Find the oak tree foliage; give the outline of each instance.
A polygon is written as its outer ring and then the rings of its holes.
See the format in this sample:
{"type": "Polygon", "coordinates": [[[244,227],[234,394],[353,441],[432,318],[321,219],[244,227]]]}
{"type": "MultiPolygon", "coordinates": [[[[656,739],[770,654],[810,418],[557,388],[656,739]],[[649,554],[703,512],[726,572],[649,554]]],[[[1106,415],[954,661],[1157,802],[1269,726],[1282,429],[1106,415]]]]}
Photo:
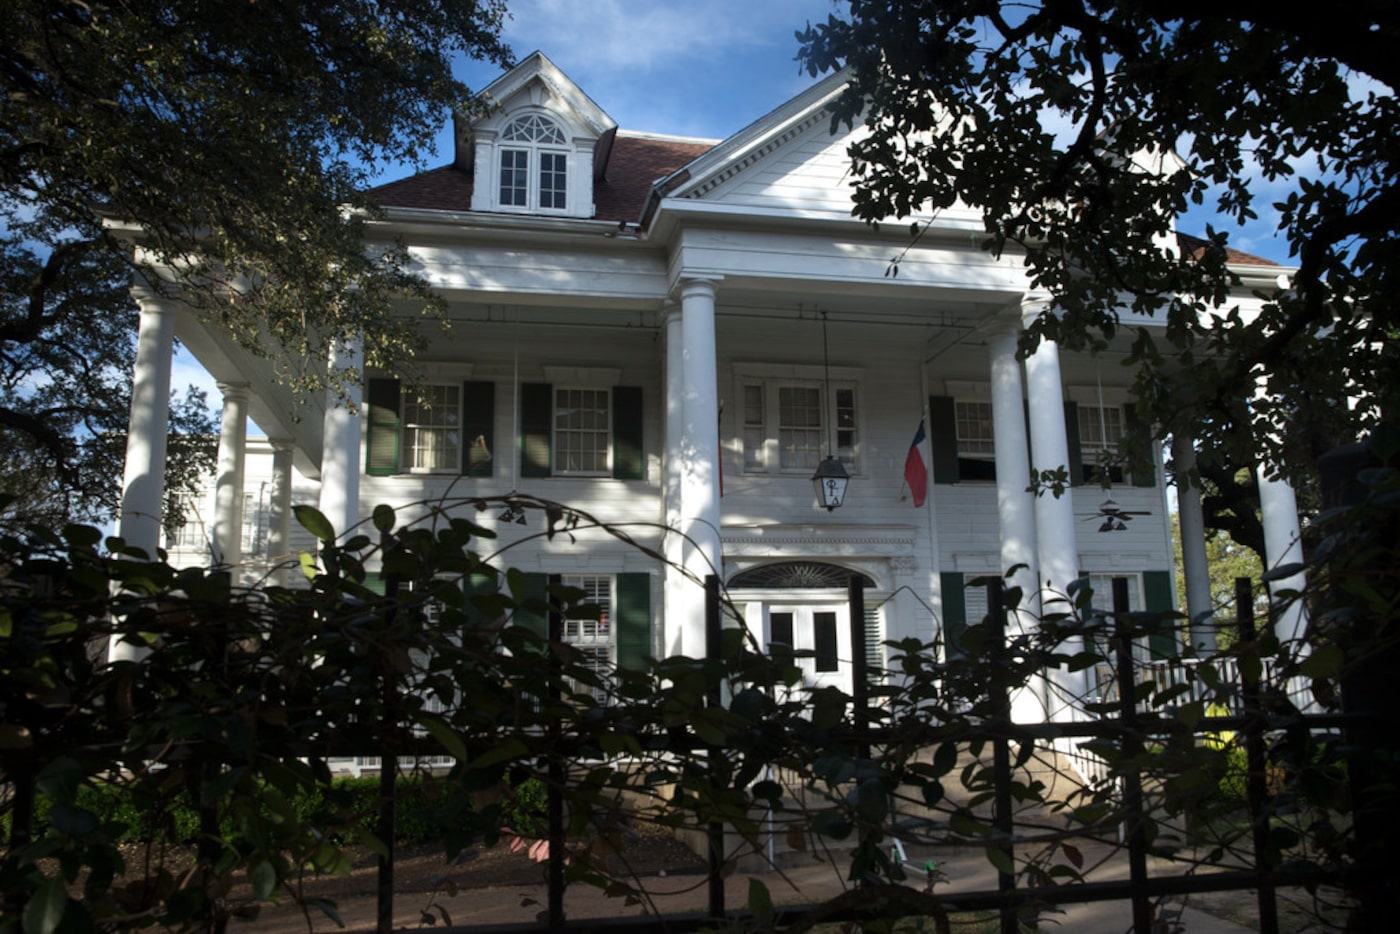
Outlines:
{"type": "Polygon", "coordinates": [[[988,251],[1022,253],[1034,288],[1050,293],[1057,311],[1036,320],[1023,346],[1049,337],[1072,349],[1101,349],[1127,329],[1125,310],[1153,315],[1166,330],[1131,335],[1140,418],[1134,440],[1140,456],[1150,438],[1189,425],[1221,464],[1249,464],[1259,457],[1295,480],[1305,479],[1318,453],[1360,434],[1396,409],[1396,274],[1400,268],[1397,106],[1393,92],[1400,77],[1400,11],[1394,4],[1356,3],[1327,10],[1279,3],[1073,0],[1030,3],[852,1],[848,12],[803,30],[801,59],[812,74],[849,66],[850,84],[834,115],[837,123],[864,123],[870,133],[851,146],[858,216],[873,222],[902,220],[917,228],[957,202],[982,212],[988,251]],[[1174,237],[1176,215],[1206,203],[1231,223],[1273,218],[1297,265],[1296,276],[1269,292],[1263,313],[1251,319],[1228,301],[1227,232],[1208,228],[1200,239],[1174,237]],[[1249,403],[1263,377],[1270,401],[1249,403]]]}
{"type": "MultiPolygon", "coordinates": [[[[413,322],[392,313],[436,308],[400,249],[366,252],[363,228],[374,212],[363,193],[379,166],[415,162],[427,152],[444,111],[467,100],[469,91],[452,76],[452,61],[463,54],[507,65],[510,54],[500,40],[503,0],[433,0],[405,5],[346,0],[309,4],[212,0],[13,0],[0,5],[0,349],[0,424],[9,448],[44,466],[65,493],[115,481],[120,476],[83,474],[83,448],[104,432],[124,429],[122,383],[129,384],[135,313],[126,291],[133,278],[183,301],[246,348],[276,360],[282,378],[305,389],[328,377],[334,386],[359,374],[317,372],[330,340],[363,333],[368,363],[402,360],[414,343],[413,322]]],[[[11,474],[26,476],[32,463],[17,455],[5,464],[11,474]]]]}

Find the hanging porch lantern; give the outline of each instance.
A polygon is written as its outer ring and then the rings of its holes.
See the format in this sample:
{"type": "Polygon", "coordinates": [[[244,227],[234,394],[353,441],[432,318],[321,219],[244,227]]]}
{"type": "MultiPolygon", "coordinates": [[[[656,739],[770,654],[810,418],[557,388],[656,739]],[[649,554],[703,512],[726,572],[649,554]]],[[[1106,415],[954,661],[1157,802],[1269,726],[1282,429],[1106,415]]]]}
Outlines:
{"type": "Polygon", "coordinates": [[[840,460],[833,455],[828,455],[818,466],[812,478],[818,503],[830,512],[842,505],[849,480],[849,476],[840,460]]]}

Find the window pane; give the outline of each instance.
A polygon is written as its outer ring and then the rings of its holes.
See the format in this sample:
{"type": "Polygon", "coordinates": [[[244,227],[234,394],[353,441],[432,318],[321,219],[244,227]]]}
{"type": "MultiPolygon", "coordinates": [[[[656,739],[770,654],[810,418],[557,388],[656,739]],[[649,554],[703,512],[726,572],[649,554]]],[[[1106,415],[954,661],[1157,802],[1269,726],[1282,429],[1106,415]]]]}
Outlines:
{"type": "Polygon", "coordinates": [[[989,455],[994,453],[994,437],[992,425],[992,412],[990,403],[957,401],[955,405],[957,426],[958,452],[963,455],[976,454],[989,455]]]}
{"type": "Polygon", "coordinates": [[[460,391],[458,386],[437,385],[424,387],[419,398],[410,391],[405,394],[403,406],[404,442],[403,446],[407,469],[415,470],[454,470],[458,468],[460,445],[460,391]]]}
{"type": "Polygon", "coordinates": [[[598,619],[582,617],[564,620],[563,641],[578,648],[579,656],[576,663],[605,681],[604,686],[600,687],[574,680],[568,686],[576,694],[589,694],[600,703],[607,703],[609,691],[606,682],[614,668],[615,651],[614,630],[611,625],[613,577],[604,575],[565,576],[561,580],[563,586],[585,590],[584,605],[598,607],[598,619]]]}
{"type": "Polygon", "coordinates": [[[1081,448],[1116,448],[1122,434],[1122,411],[1117,407],[1103,407],[1087,405],[1082,405],[1077,408],[1080,433],[1081,448]]]}
{"type": "Polygon", "coordinates": [[[835,672],[840,668],[837,649],[837,621],[835,612],[813,612],[815,668],[816,672],[835,672]]]}
{"type": "Polygon", "coordinates": [[[559,389],[556,393],[555,432],[554,443],[555,473],[606,474],[609,470],[610,416],[608,390],[578,389],[559,389]]]}
{"type": "Polygon", "coordinates": [[[823,446],[821,393],[818,387],[778,387],[780,465],[785,468],[815,468],[821,459],[823,446]]]}
{"type": "Polygon", "coordinates": [[[558,153],[540,153],[540,208],[563,209],[567,207],[566,194],[566,155],[558,153]]]}
{"type": "Polygon", "coordinates": [[[770,634],[769,643],[779,643],[789,646],[793,646],[793,612],[775,612],[770,614],[770,634]]]}
{"type": "Polygon", "coordinates": [[[528,172],[529,154],[526,150],[504,149],[501,153],[500,201],[503,206],[528,206],[528,172]]]}
{"type": "Polygon", "coordinates": [[[563,133],[555,123],[537,114],[531,114],[517,118],[507,125],[502,134],[502,139],[510,141],[544,143],[563,146],[567,141],[563,133]]]}
{"type": "Polygon", "coordinates": [[[855,390],[850,388],[838,388],[835,393],[837,454],[841,461],[849,467],[854,467],[857,434],[856,429],[855,390]]]}

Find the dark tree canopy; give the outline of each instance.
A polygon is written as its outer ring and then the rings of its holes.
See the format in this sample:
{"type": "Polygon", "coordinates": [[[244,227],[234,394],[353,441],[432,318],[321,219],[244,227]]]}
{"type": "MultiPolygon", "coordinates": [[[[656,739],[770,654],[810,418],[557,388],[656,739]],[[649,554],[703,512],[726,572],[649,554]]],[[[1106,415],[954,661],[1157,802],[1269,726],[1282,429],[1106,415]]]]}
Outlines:
{"type": "Polygon", "coordinates": [[[459,54],[506,64],[510,55],[499,39],[502,0],[437,0],[389,5],[362,0],[308,3],[181,0],[86,3],[75,0],[12,0],[0,5],[0,281],[0,426],[9,452],[3,468],[15,477],[43,464],[66,491],[118,482],[113,476],[79,475],[95,435],[125,428],[124,415],[135,315],[126,291],[133,276],[159,267],[176,273],[145,278],[227,328],[231,337],[256,352],[283,359],[288,381],[311,380],[333,337],[364,334],[367,360],[381,364],[402,360],[416,340],[411,321],[391,315],[395,301],[414,301],[430,312],[435,304],[397,252],[366,254],[362,228],[372,209],[361,194],[378,166],[419,160],[448,109],[466,101],[469,92],[451,74],[459,54]]]}
{"type": "Polygon", "coordinates": [[[1026,343],[1049,336],[1072,348],[1099,348],[1120,329],[1123,308],[1153,314],[1167,329],[1153,338],[1143,333],[1132,346],[1142,420],[1136,446],[1195,421],[1203,448],[1226,463],[1247,464],[1263,450],[1271,464],[1298,479],[1309,472],[1318,453],[1394,415],[1400,384],[1397,372],[1396,274],[1400,267],[1399,127],[1394,91],[1400,78],[1400,7],[1392,3],[1353,3],[1327,8],[1236,0],[1220,3],[1084,0],[1029,3],[852,1],[848,17],[836,16],[801,33],[802,59],[813,74],[849,65],[852,80],[836,119],[867,124],[870,136],[852,146],[859,217],[920,223],[959,200],[983,211],[989,250],[1023,249],[1033,284],[1053,294],[1058,314],[1042,316],[1026,343]],[[1254,319],[1230,313],[1225,232],[1210,230],[1190,250],[1178,251],[1172,223],[1191,204],[1212,203],[1227,220],[1250,221],[1271,207],[1299,269],[1254,319]],[[1289,193],[1272,205],[1260,204],[1260,187],[1284,181],[1289,193]],[[1246,405],[1263,375],[1272,401],[1246,405]],[[1047,117],[1071,129],[1052,134],[1047,117]]]}

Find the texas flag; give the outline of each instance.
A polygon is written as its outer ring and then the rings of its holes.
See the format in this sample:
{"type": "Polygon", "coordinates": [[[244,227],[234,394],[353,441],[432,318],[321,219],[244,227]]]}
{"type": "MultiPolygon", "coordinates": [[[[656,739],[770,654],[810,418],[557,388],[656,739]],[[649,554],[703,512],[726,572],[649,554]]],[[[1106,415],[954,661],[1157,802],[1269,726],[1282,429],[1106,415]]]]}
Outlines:
{"type": "Polygon", "coordinates": [[[914,506],[918,508],[923,506],[927,492],[927,469],[923,454],[923,449],[926,439],[924,422],[922,418],[909,449],[904,466],[904,478],[912,493],[914,506]]]}

